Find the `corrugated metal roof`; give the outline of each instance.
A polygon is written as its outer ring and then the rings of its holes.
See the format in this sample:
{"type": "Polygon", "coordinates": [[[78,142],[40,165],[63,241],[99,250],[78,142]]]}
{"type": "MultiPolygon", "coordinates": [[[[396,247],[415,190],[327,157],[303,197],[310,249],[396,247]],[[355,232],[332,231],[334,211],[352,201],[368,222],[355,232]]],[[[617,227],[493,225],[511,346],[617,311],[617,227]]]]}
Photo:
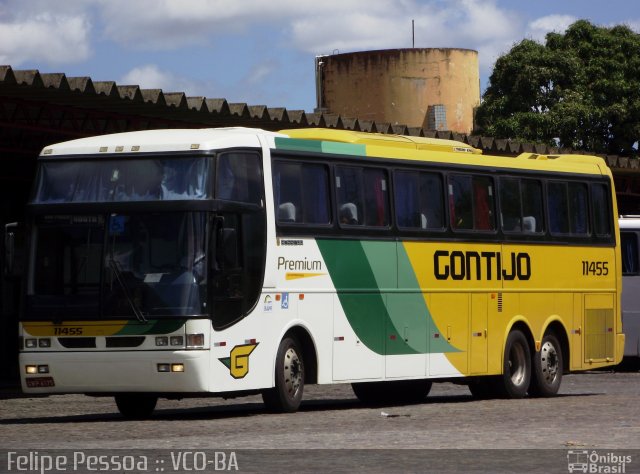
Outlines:
{"type": "MultiPolygon", "coordinates": [[[[51,102],[57,105],[99,109],[107,112],[153,118],[191,126],[228,126],[239,125],[274,130],[285,128],[324,127],[367,132],[388,133],[462,141],[486,153],[502,155],[516,155],[523,152],[531,152],[543,154],[572,153],[584,153],[576,150],[554,148],[545,145],[426,129],[398,124],[383,123],[326,113],[309,113],[302,110],[289,110],[283,107],[268,107],[264,105],[249,105],[245,103],[229,103],[225,98],[189,97],[183,92],[165,92],[159,89],[142,89],[137,85],[119,85],[112,81],[94,81],[89,77],[68,77],[63,73],[41,73],[37,70],[15,70],[10,66],[0,66],[0,95],[15,98],[23,98],[33,101],[51,102]]],[[[605,155],[609,167],[620,170],[639,171],[639,160],[615,155],[605,155]]]]}

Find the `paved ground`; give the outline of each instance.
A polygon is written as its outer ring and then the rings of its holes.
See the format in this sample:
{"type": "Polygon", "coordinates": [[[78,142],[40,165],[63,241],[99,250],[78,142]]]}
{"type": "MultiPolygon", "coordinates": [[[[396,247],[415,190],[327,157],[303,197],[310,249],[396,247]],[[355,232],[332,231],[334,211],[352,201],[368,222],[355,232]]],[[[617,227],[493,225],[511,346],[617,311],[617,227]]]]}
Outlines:
{"type": "MultiPolygon", "coordinates": [[[[118,413],[112,398],[93,398],[80,395],[64,395],[41,398],[5,396],[0,401],[0,448],[36,450],[53,449],[112,449],[227,450],[280,449],[283,455],[297,451],[296,460],[303,463],[305,457],[321,455],[324,449],[378,449],[383,451],[365,451],[364,460],[349,465],[355,470],[388,450],[398,460],[398,449],[428,450],[432,449],[481,450],[485,453],[489,450],[536,450],[538,457],[551,449],[559,460],[560,472],[567,472],[567,450],[606,452],[630,449],[636,463],[626,465],[625,472],[640,472],[640,373],[594,372],[565,376],[560,395],[549,399],[495,400],[478,401],[471,398],[466,387],[448,383],[436,384],[423,404],[370,408],[359,404],[348,385],[306,387],[304,404],[298,413],[282,415],[266,413],[258,396],[225,401],[214,398],[187,399],[180,401],[160,400],[153,419],[142,421],[125,421],[118,413]]],[[[453,472],[469,472],[475,461],[469,460],[471,464],[460,470],[460,463],[446,464],[453,472]]],[[[502,472],[519,472],[523,465],[506,464],[502,472]]],[[[514,459],[530,459],[531,455],[524,451],[512,451],[514,459]]],[[[450,460],[462,462],[469,453],[460,451],[450,460]]],[[[421,452],[405,451],[400,457],[412,458],[421,452]]]]}

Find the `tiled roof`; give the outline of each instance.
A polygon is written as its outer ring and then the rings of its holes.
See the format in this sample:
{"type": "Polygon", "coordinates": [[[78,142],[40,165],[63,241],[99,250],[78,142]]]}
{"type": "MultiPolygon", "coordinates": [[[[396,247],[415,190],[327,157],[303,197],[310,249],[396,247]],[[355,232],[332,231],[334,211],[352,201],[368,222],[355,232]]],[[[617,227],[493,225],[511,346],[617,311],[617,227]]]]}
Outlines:
{"type": "MultiPolygon", "coordinates": [[[[480,149],[489,154],[514,155],[524,152],[533,152],[541,154],[574,153],[584,153],[576,150],[554,148],[545,145],[488,137],[461,134],[449,131],[438,131],[402,125],[364,120],[327,113],[312,113],[301,110],[289,110],[283,107],[268,107],[264,105],[249,105],[245,103],[229,103],[225,98],[189,97],[181,92],[165,92],[159,89],[142,89],[136,85],[119,85],[112,81],[94,81],[89,77],[68,77],[62,73],[41,73],[37,70],[15,70],[10,66],[0,66],[0,96],[27,99],[33,101],[51,102],[57,105],[99,109],[108,112],[153,118],[187,126],[238,126],[259,127],[268,130],[305,127],[324,127],[369,132],[389,133],[458,140],[480,149]]],[[[611,168],[639,172],[639,160],[615,155],[603,156],[611,168]]]]}

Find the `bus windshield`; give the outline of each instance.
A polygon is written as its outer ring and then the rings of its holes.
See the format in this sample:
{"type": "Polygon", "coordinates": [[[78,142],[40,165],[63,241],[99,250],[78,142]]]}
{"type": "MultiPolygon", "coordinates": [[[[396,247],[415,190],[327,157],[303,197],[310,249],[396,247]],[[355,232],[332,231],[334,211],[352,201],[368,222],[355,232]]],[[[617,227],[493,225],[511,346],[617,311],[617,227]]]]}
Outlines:
{"type": "Polygon", "coordinates": [[[202,212],[169,212],[141,214],[80,215],[41,216],[35,221],[32,270],[28,290],[26,317],[63,319],[76,318],[139,318],[170,316],[194,316],[206,314],[206,230],[207,214],[202,212]]]}
{"type": "Polygon", "coordinates": [[[211,159],[198,157],[174,158],[131,160],[80,160],[46,161],[40,164],[32,203],[42,204],[80,202],[104,202],[208,199],[212,195],[206,186],[211,159]]]}

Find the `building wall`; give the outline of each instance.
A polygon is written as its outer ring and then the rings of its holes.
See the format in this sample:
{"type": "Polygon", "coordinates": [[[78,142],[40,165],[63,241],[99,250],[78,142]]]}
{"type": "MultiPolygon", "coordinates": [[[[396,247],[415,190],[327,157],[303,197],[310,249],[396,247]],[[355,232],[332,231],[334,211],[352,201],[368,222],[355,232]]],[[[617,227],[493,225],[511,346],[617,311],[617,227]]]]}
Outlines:
{"type": "Polygon", "coordinates": [[[320,111],[366,120],[406,125],[412,127],[428,127],[435,117],[440,117],[435,122],[439,128],[462,133],[470,133],[473,127],[473,111],[480,101],[480,92],[478,55],[476,51],[463,49],[431,49],[415,48],[372,51],[321,56],[316,59],[318,106],[320,111]],[[442,121],[442,107],[433,110],[435,106],[444,106],[446,125],[442,121]],[[432,120],[428,120],[430,112],[432,120]]]}

